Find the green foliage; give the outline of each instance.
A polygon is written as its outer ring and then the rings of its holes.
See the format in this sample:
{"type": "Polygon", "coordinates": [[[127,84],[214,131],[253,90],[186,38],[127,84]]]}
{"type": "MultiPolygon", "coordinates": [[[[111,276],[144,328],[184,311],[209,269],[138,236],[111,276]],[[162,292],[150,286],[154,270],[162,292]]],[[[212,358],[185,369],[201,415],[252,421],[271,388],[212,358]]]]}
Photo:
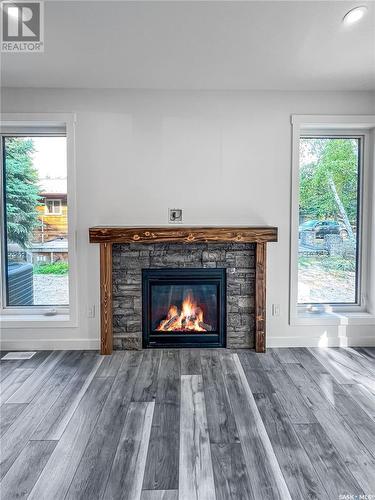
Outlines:
{"type": "Polygon", "coordinates": [[[23,247],[25,247],[29,241],[33,230],[38,223],[36,206],[39,204],[39,198],[38,175],[37,170],[33,167],[32,154],[34,150],[32,139],[17,138],[11,137],[5,139],[5,158],[6,166],[5,170],[6,194],[5,193],[7,224],[7,237],[9,242],[17,243],[23,247]]]}
{"type": "Polygon", "coordinates": [[[326,219],[330,218],[337,219],[342,215],[340,211],[332,190],[329,185],[330,178],[333,180],[336,190],[351,223],[355,222],[357,214],[357,207],[358,159],[357,154],[358,144],[356,139],[316,139],[306,138],[301,140],[301,150],[314,160],[310,164],[301,164],[300,175],[300,211],[309,218],[326,219]]]}
{"type": "Polygon", "coordinates": [[[69,266],[67,262],[55,262],[53,263],[42,263],[36,266],[34,266],[34,271],[33,269],[34,274],[44,274],[63,275],[67,274],[69,269],[69,266]]]}
{"type": "Polygon", "coordinates": [[[345,271],[356,272],[356,261],[354,258],[350,259],[347,259],[339,257],[331,257],[323,260],[321,264],[324,269],[328,271],[345,271]]]}
{"type": "Polygon", "coordinates": [[[299,268],[308,268],[311,264],[311,258],[306,256],[300,256],[299,259],[299,268]]]}
{"type": "Polygon", "coordinates": [[[319,256],[315,257],[301,256],[299,258],[299,269],[309,269],[314,268],[318,270],[322,269],[327,272],[334,274],[341,274],[349,272],[356,272],[356,258],[346,258],[329,256],[325,256],[319,256]]]}

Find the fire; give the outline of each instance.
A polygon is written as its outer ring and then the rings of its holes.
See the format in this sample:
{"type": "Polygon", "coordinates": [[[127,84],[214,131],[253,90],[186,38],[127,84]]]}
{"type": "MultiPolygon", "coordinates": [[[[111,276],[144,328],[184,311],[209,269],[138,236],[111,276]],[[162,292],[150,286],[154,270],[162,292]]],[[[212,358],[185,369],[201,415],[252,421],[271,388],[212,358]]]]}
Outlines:
{"type": "Polygon", "coordinates": [[[173,305],[169,306],[167,317],[161,321],[159,325],[156,329],[158,331],[184,331],[205,332],[213,330],[210,325],[204,323],[203,316],[203,312],[191,295],[189,294],[183,301],[181,311],[178,310],[177,306],[173,305]]]}

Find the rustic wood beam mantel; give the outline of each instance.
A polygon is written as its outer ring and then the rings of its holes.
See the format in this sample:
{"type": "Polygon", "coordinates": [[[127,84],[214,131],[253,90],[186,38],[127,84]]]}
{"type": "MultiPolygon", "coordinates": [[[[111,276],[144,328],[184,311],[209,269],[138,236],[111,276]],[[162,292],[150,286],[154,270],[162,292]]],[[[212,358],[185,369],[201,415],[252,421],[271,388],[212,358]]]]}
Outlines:
{"type": "Polygon", "coordinates": [[[90,243],[148,243],[179,242],[187,244],[201,242],[215,242],[222,243],[226,242],[243,243],[264,243],[277,241],[277,227],[187,227],[183,226],[173,227],[168,226],[164,227],[106,227],[98,226],[89,229],[90,243]]]}
{"type": "Polygon", "coordinates": [[[186,245],[193,243],[256,243],[256,266],[255,303],[255,348],[257,352],[265,352],[266,342],[266,243],[277,241],[278,231],[276,227],[239,227],[235,226],[223,227],[200,227],[196,226],[190,227],[181,226],[149,227],[140,227],[98,226],[89,229],[89,237],[90,243],[100,243],[100,293],[101,315],[101,354],[111,354],[113,341],[112,322],[112,244],[117,243],[180,243],[186,245]]]}

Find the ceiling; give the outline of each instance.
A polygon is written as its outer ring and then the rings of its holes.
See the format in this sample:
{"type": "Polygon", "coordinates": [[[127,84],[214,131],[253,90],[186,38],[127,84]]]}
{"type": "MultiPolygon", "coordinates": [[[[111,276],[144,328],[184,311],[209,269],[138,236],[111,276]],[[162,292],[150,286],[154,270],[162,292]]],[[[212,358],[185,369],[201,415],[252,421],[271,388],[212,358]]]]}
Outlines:
{"type": "Polygon", "coordinates": [[[2,86],[33,87],[123,88],[142,89],[245,89],[300,90],[375,90],[375,2],[306,1],[208,1],[204,2],[174,1],[165,2],[89,1],[75,2],[45,1],[45,52],[41,54],[1,54],[2,86]],[[364,4],[368,6],[368,14],[359,23],[349,28],[340,23],[344,15],[352,7],[364,4]]]}

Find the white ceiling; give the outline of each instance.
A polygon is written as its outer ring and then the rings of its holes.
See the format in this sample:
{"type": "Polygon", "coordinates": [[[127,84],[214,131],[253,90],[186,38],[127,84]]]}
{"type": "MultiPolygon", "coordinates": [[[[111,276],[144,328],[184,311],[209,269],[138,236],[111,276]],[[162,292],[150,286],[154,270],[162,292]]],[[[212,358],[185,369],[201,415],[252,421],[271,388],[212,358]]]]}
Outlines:
{"type": "Polygon", "coordinates": [[[165,89],[269,89],[294,90],[375,90],[375,4],[371,1],[284,1],[132,2],[123,1],[79,2],[45,1],[45,52],[41,54],[1,54],[2,86],[33,87],[130,88],[165,89]],[[347,28],[341,23],[342,17],[352,7],[364,4],[368,6],[368,15],[354,27],[347,28]]]}

